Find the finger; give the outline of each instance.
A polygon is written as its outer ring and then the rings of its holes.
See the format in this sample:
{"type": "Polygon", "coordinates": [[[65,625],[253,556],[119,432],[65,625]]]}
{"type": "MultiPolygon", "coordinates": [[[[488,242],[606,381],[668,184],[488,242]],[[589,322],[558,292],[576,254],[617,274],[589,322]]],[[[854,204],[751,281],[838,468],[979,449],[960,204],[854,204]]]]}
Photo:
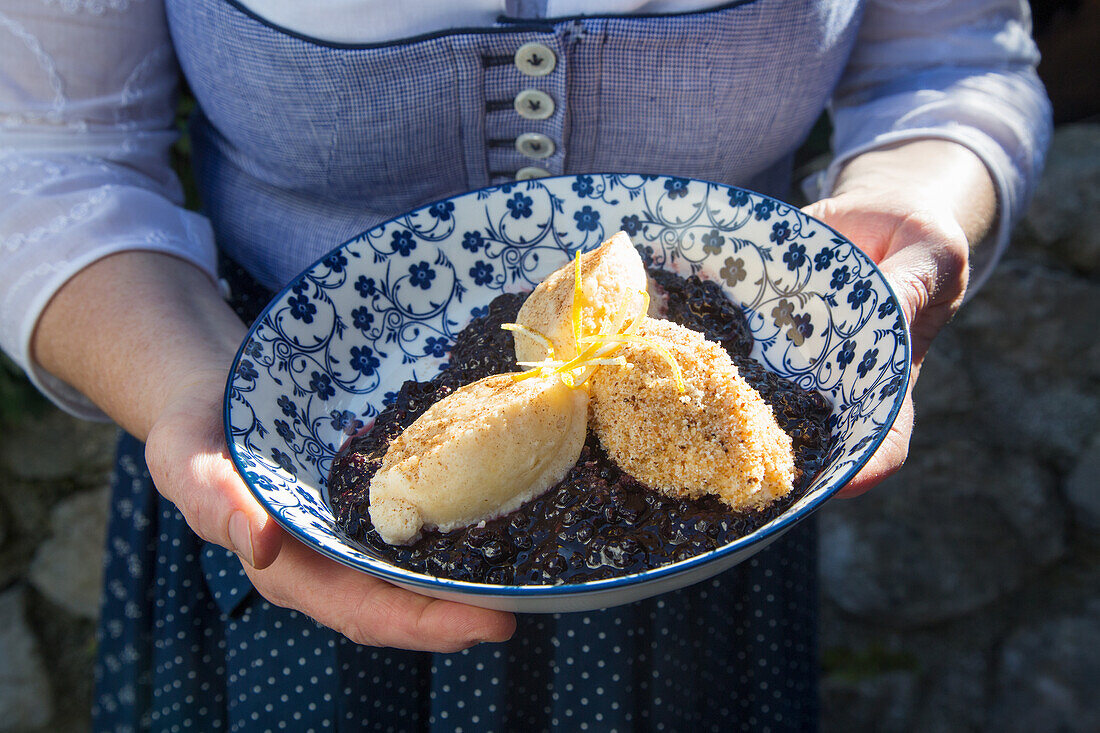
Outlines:
{"type": "Polygon", "coordinates": [[[888,432],[884,440],[868,462],[836,495],[841,498],[853,498],[862,494],[874,487],[901,469],[907,456],[913,424],[913,407],[911,397],[907,396],[904,401],[895,421],[888,432]]]}
{"type": "Polygon", "coordinates": [[[230,549],[252,566],[262,568],[272,564],[279,552],[285,534],[256,500],[236,471],[227,451],[220,420],[179,414],[170,420],[160,422],[151,430],[146,443],[146,460],[158,491],[178,507],[194,532],[205,540],[230,549]]]}
{"type": "Polygon", "coordinates": [[[372,646],[391,646],[410,650],[454,652],[482,642],[506,641],[515,632],[515,617],[511,614],[422,596],[329,560],[289,537],[276,561],[266,570],[244,567],[259,592],[275,604],[299,610],[357,643],[372,646]]]}
{"type": "Polygon", "coordinates": [[[897,293],[908,323],[916,324],[924,320],[934,325],[933,334],[948,321],[960,305],[968,283],[968,259],[961,230],[954,235],[930,230],[927,224],[910,224],[904,234],[907,245],[892,251],[880,264],[880,268],[888,278],[897,293]]]}
{"type": "Polygon", "coordinates": [[[895,419],[882,443],[865,466],[835,495],[842,498],[852,498],[864,493],[901,469],[907,457],[914,423],[914,415],[913,390],[920,372],[920,365],[916,364],[911,367],[910,377],[901,406],[895,419]]]}
{"type": "Polygon", "coordinates": [[[907,457],[914,421],[914,411],[912,395],[924,357],[934,335],[949,317],[947,303],[928,307],[927,272],[921,273],[919,262],[890,262],[895,258],[904,256],[899,254],[884,261],[883,270],[895,291],[910,328],[911,336],[911,362],[909,379],[901,407],[883,442],[858,474],[836,494],[840,498],[858,497],[901,469],[907,457]]]}
{"type": "Polygon", "coordinates": [[[208,477],[202,488],[196,491],[193,497],[199,522],[205,526],[212,526],[217,535],[212,541],[234,551],[246,562],[256,568],[267,568],[279,554],[285,535],[281,528],[259,503],[238,474],[233,464],[225,453],[205,453],[194,456],[197,475],[208,477]]]}

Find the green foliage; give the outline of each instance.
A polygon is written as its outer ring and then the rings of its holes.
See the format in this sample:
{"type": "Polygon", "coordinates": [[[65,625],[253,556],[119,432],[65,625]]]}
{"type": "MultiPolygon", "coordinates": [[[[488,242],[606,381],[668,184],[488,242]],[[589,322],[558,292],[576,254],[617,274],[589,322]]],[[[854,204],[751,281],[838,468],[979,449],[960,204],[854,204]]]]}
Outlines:
{"type": "Polygon", "coordinates": [[[20,368],[13,363],[6,355],[0,352],[0,425],[12,424],[25,414],[38,412],[45,408],[47,402],[33,387],[20,368]]]}
{"type": "Polygon", "coordinates": [[[176,115],[176,126],[180,135],[171,151],[173,167],[179,177],[185,193],[185,207],[191,210],[198,210],[200,205],[191,162],[191,153],[192,149],[188,126],[188,122],[196,107],[196,102],[188,89],[184,88],[181,92],[177,106],[176,115]]]}
{"type": "Polygon", "coordinates": [[[796,150],[794,158],[794,168],[798,170],[819,156],[830,152],[830,140],[833,130],[830,118],[824,111],[819,117],[801,146],[796,150]]]}
{"type": "Polygon", "coordinates": [[[835,647],[825,650],[822,655],[822,666],[824,675],[850,681],[856,681],[869,678],[892,671],[913,671],[919,669],[919,663],[916,657],[909,652],[890,650],[878,644],[858,649],[843,647],[835,647]]]}

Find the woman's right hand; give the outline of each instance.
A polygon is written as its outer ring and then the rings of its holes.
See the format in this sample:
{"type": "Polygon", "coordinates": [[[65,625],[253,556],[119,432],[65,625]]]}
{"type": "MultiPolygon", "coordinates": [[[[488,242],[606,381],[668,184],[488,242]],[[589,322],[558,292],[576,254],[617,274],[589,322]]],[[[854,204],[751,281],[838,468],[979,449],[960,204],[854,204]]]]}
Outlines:
{"type": "Polygon", "coordinates": [[[220,298],[208,277],[191,265],[172,257],[148,252],[127,252],[100,260],[79,273],[60,290],[41,317],[34,341],[35,357],[44,368],[81,390],[131,434],[146,441],[146,459],[157,490],[177,506],[197,535],[237,553],[256,590],[273,604],[301,611],[359,644],[444,652],[457,651],[483,641],[504,641],[515,631],[513,615],[425,597],[329,560],[286,535],[251,495],[229,458],[220,415],[227,372],[244,332],[242,324],[220,298]]]}
{"type": "Polygon", "coordinates": [[[299,610],[359,644],[451,653],[485,641],[504,641],[512,635],[516,624],[512,615],[422,596],[329,560],[286,535],[249,493],[228,455],[220,416],[225,374],[212,372],[184,384],[175,394],[150,432],[146,444],[146,459],[157,489],[180,509],[192,529],[201,537],[236,552],[257,591],[273,604],[299,610]]]}

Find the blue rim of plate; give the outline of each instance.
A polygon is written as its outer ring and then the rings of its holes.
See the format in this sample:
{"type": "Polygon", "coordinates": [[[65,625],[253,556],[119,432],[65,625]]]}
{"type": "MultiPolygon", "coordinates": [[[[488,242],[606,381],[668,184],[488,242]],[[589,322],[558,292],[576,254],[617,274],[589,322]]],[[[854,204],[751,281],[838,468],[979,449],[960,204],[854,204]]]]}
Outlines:
{"type": "MultiPolygon", "coordinates": [[[[815,511],[844,486],[863,468],[884,441],[897,418],[909,388],[912,356],[909,323],[903,316],[904,330],[902,340],[904,361],[902,382],[886,421],[862,449],[862,454],[834,484],[802,508],[783,514],[754,531],[724,546],[684,560],[635,573],[602,580],[552,585],[494,585],[461,581],[416,573],[374,558],[368,563],[361,563],[331,551],[283,519],[262,493],[245,478],[246,466],[232,440],[229,394],[246,346],[275,304],[279,303],[305,273],[320,265],[331,252],[340,250],[371,232],[381,229],[408,216],[428,210],[437,203],[473,194],[487,193],[516,184],[512,182],[478,188],[435,200],[391,218],[346,240],[321,255],[282,288],[259,313],[239,347],[229,370],[223,402],[223,426],[228,451],[240,478],[265,510],[288,534],[311,549],[343,565],[379,578],[401,584],[478,596],[519,597],[537,597],[596,593],[680,574],[738,552],[769,537],[776,537],[815,511]]],[[[847,237],[819,219],[805,215],[849,245],[856,257],[865,261],[898,308],[899,313],[905,314],[894,289],[877,264],[847,237]]],[[[784,205],[789,205],[775,197],[740,187],[686,176],[675,176],[679,179],[726,189],[742,191],[784,205]]],[[[543,177],[541,181],[576,179],[582,175],[602,175],[590,173],[543,177]]]]}

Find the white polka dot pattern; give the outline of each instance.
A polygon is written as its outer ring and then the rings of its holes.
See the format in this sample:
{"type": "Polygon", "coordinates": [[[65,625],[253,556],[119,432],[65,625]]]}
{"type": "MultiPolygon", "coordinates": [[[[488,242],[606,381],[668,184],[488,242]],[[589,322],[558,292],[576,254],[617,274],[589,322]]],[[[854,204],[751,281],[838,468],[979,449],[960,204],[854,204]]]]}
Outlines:
{"type": "Polygon", "coordinates": [[[709,582],[632,605],[592,613],[519,616],[516,636],[505,644],[483,645],[449,656],[358,646],[297,612],[273,606],[253,591],[232,553],[201,543],[171,504],[157,496],[143,462],[143,446],[127,436],[122,442],[114,484],[96,676],[95,729],[114,731],[461,731],[802,731],[813,728],[817,716],[814,524],[805,522],[755,557],[709,582]]]}

